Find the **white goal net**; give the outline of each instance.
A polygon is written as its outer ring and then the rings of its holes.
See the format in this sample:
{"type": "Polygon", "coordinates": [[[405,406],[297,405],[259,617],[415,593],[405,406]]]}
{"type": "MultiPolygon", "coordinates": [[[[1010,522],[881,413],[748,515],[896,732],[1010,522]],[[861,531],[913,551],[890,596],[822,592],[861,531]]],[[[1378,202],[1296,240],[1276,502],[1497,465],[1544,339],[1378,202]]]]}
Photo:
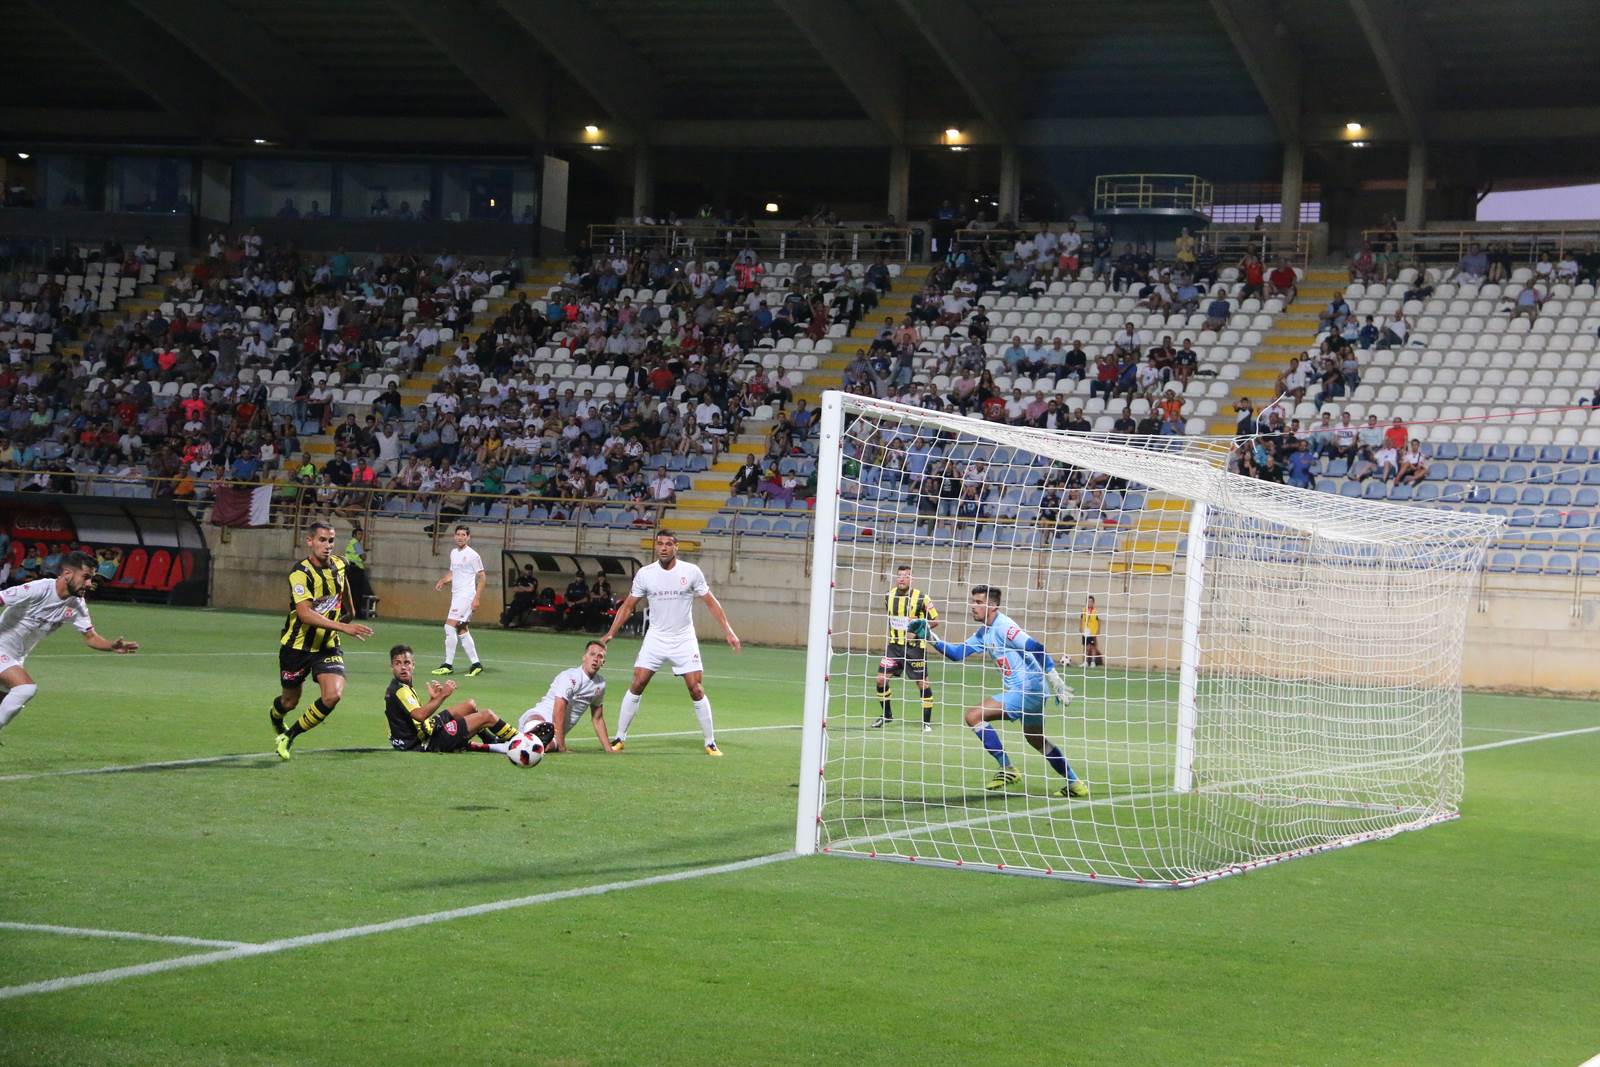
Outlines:
{"type": "Polygon", "coordinates": [[[1046,432],[830,392],[824,398],[798,846],[799,850],[1144,885],[1186,885],[1293,856],[1388,835],[1454,817],[1462,794],[1460,665],[1468,598],[1500,519],[1341,497],[1242,477],[1222,469],[1228,442],[1196,438],[1139,438],[1046,432]]]}

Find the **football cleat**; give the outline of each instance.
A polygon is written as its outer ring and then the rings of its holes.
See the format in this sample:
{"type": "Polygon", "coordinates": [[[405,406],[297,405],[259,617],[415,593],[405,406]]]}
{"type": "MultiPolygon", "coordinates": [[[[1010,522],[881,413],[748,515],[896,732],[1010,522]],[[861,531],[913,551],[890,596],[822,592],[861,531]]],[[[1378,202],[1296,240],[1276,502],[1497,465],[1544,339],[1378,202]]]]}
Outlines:
{"type": "Polygon", "coordinates": [[[722,757],[723,753],[713,741],[704,746],[706,755],[714,757],[722,757]]]}
{"type": "Polygon", "coordinates": [[[625,748],[625,740],[620,738],[614,738],[609,742],[609,747],[612,752],[622,752],[625,748]]]}
{"type": "Polygon", "coordinates": [[[871,723],[871,728],[880,728],[889,723],[892,723],[894,720],[892,716],[879,716],[871,723]]]}
{"type": "Polygon", "coordinates": [[[291,759],[291,749],[292,741],[287,733],[282,733],[277,736],[275,744],[275,749],[276,753],[280,759],[286,761],[291,759]]]}
{"type": "Polygon", "coordinates": [[[436,676],[449,675],[455,673],[451,664],[445,663],[432,670],[431,674],[436,676]]]}
{"type": "Polygon", "coordinates": [[[997,772],[984,787],[988,790],[1002,790],[1020,781],[1021,775],[1015,768],[1007,767],[997,772]]]}
{"type": "Polygon", "coordinates": [[[1090,794],[1088,786],[1080,780],[1075,779],[1069,782],[1058,790],[1056,795],[1063,797],[1080,799],[1087,798],[1090,794]]]}
{"type": "Polygon", "coordinates": [[[481,674],[484,672],[484,668],[481,662],[475,662],[467,672],[468,676],[476,676],[481,674]]]}
{"type": "Polygon", "coordinates": [[[922,731],[925,733],[930,733],[934,730],[932,724],[928,722],[924,722],[922,725],[922,731]]]}

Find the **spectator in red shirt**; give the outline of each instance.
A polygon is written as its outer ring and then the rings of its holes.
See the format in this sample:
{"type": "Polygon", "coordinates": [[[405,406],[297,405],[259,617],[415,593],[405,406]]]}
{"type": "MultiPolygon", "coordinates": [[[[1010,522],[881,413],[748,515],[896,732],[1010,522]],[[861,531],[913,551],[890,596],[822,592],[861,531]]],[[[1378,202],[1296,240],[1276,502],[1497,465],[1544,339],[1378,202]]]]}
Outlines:
{"type": "Polygon", "coordinates": [[[1267,296],[1281,296],[1285,305],[1292,303],[1297,294],[1297,277],[1293,268],[1285,261],[1280,261],[1268,277],[1267,296]]]}
{"type": "Polygon", "coordinates": [[[651,391],[662,397],[669,395],[674,387],[675,381],[674,377],[669,369],[662,364],[650,372],[648,380],[651,391]]]}
{"type": "Polygon", "coordinates": [[[1253,296],[1260,297],[1263,292],[1265,281],[1265,273],[1264,266],[1258,258],[1251,254],[1246,254],[1240,264],[1240,270],[1245,284],[1240,299],[1247,299],[1253,296]]]}
{"type": "Polygon", "coordinates": [[[1408,440],[1408,431],[1399,417],[1395,417],[1390,425],[1384,432],[1384,442],[1386,446],[1392,448],[1398,453],[1405,452],[1408,440]]]}

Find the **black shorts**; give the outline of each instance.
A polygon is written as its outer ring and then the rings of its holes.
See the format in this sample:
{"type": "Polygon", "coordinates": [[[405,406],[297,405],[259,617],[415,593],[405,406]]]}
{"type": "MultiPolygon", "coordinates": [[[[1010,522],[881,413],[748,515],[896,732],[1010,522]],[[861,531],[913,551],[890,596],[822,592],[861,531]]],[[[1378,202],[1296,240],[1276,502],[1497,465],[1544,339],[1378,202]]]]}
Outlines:
{"type": "Polygon", "coordinates": [[[1086,647],[1093,643],[1098,643],[1098,635],[1090,635],[1086,634],[1082,636],[1082,644],[1086,647]]]}
{"type": "Polygon", "coordinates": [[[461,751],[467,747],[471,739],[464,721],[455,717],[447,711],[442,710],[435,713],[428,721],[430,727],[426,743],[422,747],[424,751],[446,753],[461,751]]]}
{"type": "Polygon", "coordinates": [[[919,649],[899,650],[899,655],[895,648],[891,647],[888,653],[880,661],[880,670],[889,677],[896,678],[904,676],[916,681],[924,681],[927,677],[927,666],[925,650],[919,649]]]}
{"type": "Polygon", "coordinates": [[[315,678],[325,674],[345,675],[346,671],[341,649],[307,651],[280,646],[279,659],[281,685],[285,687],[300,687],[308,676],[315,678]]]}

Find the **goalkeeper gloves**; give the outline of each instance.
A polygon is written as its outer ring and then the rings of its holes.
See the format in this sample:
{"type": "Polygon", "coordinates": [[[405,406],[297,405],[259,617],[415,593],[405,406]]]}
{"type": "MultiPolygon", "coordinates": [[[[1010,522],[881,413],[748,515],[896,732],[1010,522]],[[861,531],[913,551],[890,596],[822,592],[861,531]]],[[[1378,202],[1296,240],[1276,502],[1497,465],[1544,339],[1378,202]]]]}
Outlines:
{"type": "Polygon", "coordinates": [[[1057,671],[1053,667],[1046,672],[1045,677],[1058,703],[1064,707],[1070,705],[1075,695],[1074,691],[1068,687],[1057,671]]]}
{"type": "Polygon", "coordinates": [[[907,630],[911,637],[920,640],[928,640],[931,636],[931,628],[925,619],[911,619],[907,626],[907,630]]]}

